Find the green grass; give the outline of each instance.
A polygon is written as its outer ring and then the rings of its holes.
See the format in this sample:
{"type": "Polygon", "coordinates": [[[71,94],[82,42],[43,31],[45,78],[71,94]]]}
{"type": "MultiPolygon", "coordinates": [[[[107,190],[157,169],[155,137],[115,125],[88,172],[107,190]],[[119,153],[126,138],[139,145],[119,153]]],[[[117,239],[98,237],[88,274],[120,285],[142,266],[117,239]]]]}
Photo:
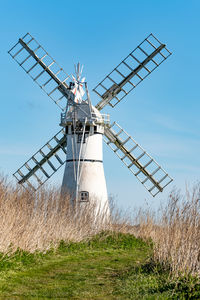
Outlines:
{"type": "Polygon", "coordinates": [[[152,245],[135,238],[134,236],[126,234],[110,234],[104,232],[85,242],[75,243],[68,243],[61,242],[57,250],[51,250],[44,254],[37,252],[33,254],[18,250],[15,254],[8,256],[1,256],[0,261],[0,299],[93,299],[172,299],[188,299],[188,295],[193,296],[190,299],[200,299],[200,291],[198,281],[192,278],[189,286],[188,279],[182,279],[178,283],[170,280],[167,272],[162,270],[162,266],[156,265],[151,261],[152,245]]]}

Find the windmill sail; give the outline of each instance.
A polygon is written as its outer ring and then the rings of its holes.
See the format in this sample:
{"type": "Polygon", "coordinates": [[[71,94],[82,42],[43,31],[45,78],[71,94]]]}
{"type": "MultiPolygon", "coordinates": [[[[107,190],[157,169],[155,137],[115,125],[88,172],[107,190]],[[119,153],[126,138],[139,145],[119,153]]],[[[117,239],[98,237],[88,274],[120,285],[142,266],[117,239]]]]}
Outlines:
{"type": "Polygon", "coordinates": [[[154,197],[165,188],[173,180],[157,163],[138,143],[121,128],[115,121],[112,125],[105,127],[105,138],[104,140],[106,143],[137,178],[154,197]]]}
{"type": "Polygon", "coordinates": [[[66,161],[66,137],[63,133],[63,130],[61,130],[51,139],[40,149],[21,167],[13,174],[17,180],[19,184],[26,188],[30,188],[35,191],[45,183],[66,161]]]}
{"type": "Polygon", "coordinates": [[[69,75],[67,75],[64,71],[48,53],[44,49],[28,32],[23,38],[19,39],[18,43],[13,46],[8,52],[11,56],[26,72],[46,93],[63,111],[66,106],[66,98],[69,100],[73,95],[69,90],[68,84],[68,80],[72,81],[69,75]]]}
{"type": "Polygon", "coordinates": [[[101,101],[96,105],[96,109],[100,110],[108,104],[113,107],[121,101],[131,91],[142,81],[150,74],[164,61],[171,55],[171,52],[167,49],[165,45],[160,42],[152,33],[141,43],[110,73],[92,90],[101,97],[101,101]]]}
{"type": "MultiPolygon", "coordinates": [[[[88,105],[89,117],[86,125],[89,129],[93,127],[91,131],[95,133],[91,140],[92,149],[96,149],[100,144],[101,137],[104,129],[105,141],[128,168],[139,180],[154,197],[160,192],[173,180],[143,148],[116,123],[110,125],[103,121],[104,117],[91,105],[90,98],[85,79],[81,77],[82,69],[78,63],[76,70],[76,77],[70,77],[28,32],[24,37],[19,39],[18,41],[8,52],[11,56],[25,71],[65,113],[61,113],[61,124],[67,131],[69,126],[69,133],[75,134],[74,129],[77,124],[82,125],[82,118],[80,113],[79,119],[75,108],[79,108],[85,114],[84,107],[88,105]],[[70,123],[66,123],[66,112],[73,115],[69,119],[70,123]],[[87,100],[83,100],[84,92],[83,84],[85,88],[87,96],[87,100]],[[93,145],[95,138],[97,142],[97,147],[93,145]]],[[[95,107],[99,110],[103,109],[107,104],[113,107],[123,99],[132,90],[170,56],[171,52],[153,35],[151,34],[140,44],[109,74],[95,87],[94,91],[100,96],[101,100],[95,107]]],[[[66,161],[66,134],[61,130],[41,148],[21,167],[13,174],[20,185],[35,191],[45,183],[66,161]]],[[[91,165],[96,161],[100,167],[101,159],[93,160],[93,150],[87,152],[92,156],[88,158],[86,163],[87,167],[91,165]]],[[[83,198],[90,194],[85,194],[90,187],[85,188],[84,182],[90,182],[90,179],[83,181],[83,198]]],[[[104,175],[102,175],[102,179],[104,190],[105,201],[107,201],[107,194],[104,175]]],[[[77,135],[77,149],[80,149],[80,140],[77,135]]],[[[101,167],[96,174],[104,174],[101,167]]],[[[83,145],[84,133],[81,142],[83,145]]],[[[96,152],[94,156],[96,159],[96,152]]]]}

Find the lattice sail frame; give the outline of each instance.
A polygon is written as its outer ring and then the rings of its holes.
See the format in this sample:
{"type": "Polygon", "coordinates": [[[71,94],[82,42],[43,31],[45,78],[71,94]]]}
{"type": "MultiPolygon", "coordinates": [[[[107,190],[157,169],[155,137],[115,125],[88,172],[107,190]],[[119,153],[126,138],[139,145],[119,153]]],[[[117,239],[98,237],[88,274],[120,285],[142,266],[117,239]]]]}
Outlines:
{"type": "Polygon", "coordinates": [[[24,37],[19,39],[19,40],[8,52],[11,56],[25,71],[45,92],[63,111],[66,107],[66,98],[69,100],[73,95],[68,88],[68,80],[73,81],[72,79],[56,62],[38,42],[28,33],[24,37]]]}
{"type": "Polygon", "coordinates": [[[173,180],[161,166],[148,154],[146,152],[134,139],[115,122],[111,126],[106,126],[104,134],[105,136],[104,140],[105,142],[128,168],[152,195],[154,197],[165,188],[168,184],[172,182],[173,180]]]}
{"type": "MultiPolygon", "coordinates": [[[[100,111],[107,103],[113,107],[117,104],[132,90],[165,60],[172,54],[156,37],[151,34],[138,46],[109,74],[98,84],[94,90],[102,99],[95,107],[100,111]]],[[[66,107],[66,100],[73,100],[73,96],[69,90],[68,80],[73,81],[70,77],[28,32],[24,37],[19,40],[8,52],[11,56],[26,72],[52,99],[63,111],[66,107]]],[[[113,123],[111,126],[105,125],[105,141],[123,162],[153,196],[155,196],[165,188],[173,179],[141,148],[117,123],[113,123]],[[132,144],[131,149],[127,144],[132,144]],[[113,129],[117,127],[117,132],[113,129]]],[[[38,151],[20,168],[13,174],[18,181],[26,188],[30,188],[36,190],[44,184],[66,161],[66,137],[61,130],[38,151]]]]}
{"type": "Polygon", "coordinates": [[[113,107],[116,105],[138,85],[142,81],[150,74],[164,61],[172,54],[166,47],[164,43],[163,45],[153,34],[151,34],[142,42],[111,72],[92,90],[102,99],[96,106],[97,109],[100,110],[108,104],[113,107]]]}
{"type": "Polygon", "coordinates": [[[63,132],[63,129],[62,129],[42,147],[27,161],[13,174],[17,180],[19,184],[26,188],[36,191],[66,162],[66,137],[63,132]]]}

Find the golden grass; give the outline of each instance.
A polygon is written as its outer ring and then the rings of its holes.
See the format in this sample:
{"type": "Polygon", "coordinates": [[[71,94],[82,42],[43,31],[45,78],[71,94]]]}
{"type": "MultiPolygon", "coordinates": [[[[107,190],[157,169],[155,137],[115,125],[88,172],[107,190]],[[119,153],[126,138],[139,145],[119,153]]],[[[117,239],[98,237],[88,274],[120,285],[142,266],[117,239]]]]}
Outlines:
{"type": "Polygon", "coordinates": [[[98,210],[94,203],[88,205],[84,208],[73,211],[70,207],[68,197],[64,201],[60,196],[60,192],[54,188],[43,188],[38,192],[30,196],[30,193],[18,187],[14,187],[8,183],[5,178],[0,178],[0,252],[7,253],[10,251],[14,251],[18,248],[32,252],[36,250],[45,251],[58,245],[61,240],[68,241],[80,241],[89,237],[103,230],[126,232],[130,233],[145,240],[153,240],[153,259],[163,265],[166,269],[170,269],[173,274],[200,274],[200,184],[196,185],[191,192],[187,191],[185,196],[181,196],[180,192],[174,191],[171,192],[168,203],[165,207],[160,207],[156,212],[149,209],[142,209],[138,210],[134,217],[128,216],[124,213],[116,209],[115,205],[110,205],[111,217],[109,220],[98,210]]]}
{"type": "Polygon", "coordinates": [[[32,252],[36,250],[44,251],[56,246],[61,240],[70,241],[79,241],[90,236],[95,234],[100,231],[109,229],[110,224],[97,210],[94,204],[88,205],[83,209],[74,211],[69,207],[69,199],[61,199],[59,190],[56,190],[52,188],[44,188],[34,194],[30,195],[30,193],[20,188],[15,188],[8,184],[5,179],[1,179],[0,184],[0,252],[14,251],[18,248],[32,252]],[[94,213],[96,215],[95,222],[92,216],[94,213]]]}
{"type": "Polygon", "coordinates": [[[175,190],[170,193],[166,207],[160,207],[156,213],[150,210],[142,211],[138,214],[139,225],[139,230],[138,235],[145,239],[151,238],[154,244],[154,260],[162,264],[166,269],[170,269],[173,275],[185,274],[200,275],[200,184],[196,184],[191,191],[186,190],[185,196],[175,190]]]}

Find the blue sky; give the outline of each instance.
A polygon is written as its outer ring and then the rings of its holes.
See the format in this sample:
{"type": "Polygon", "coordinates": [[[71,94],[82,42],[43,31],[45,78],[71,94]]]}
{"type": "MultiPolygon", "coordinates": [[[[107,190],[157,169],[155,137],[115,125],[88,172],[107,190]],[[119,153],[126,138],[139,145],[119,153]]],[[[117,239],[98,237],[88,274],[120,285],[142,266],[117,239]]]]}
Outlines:
{"type": "MultiPolygon", "coordinates": [[[[199,116],[200,106],[200,62],[199,58],[200,48],[200,39],[199,35],[200,25],[200,2],[193,0],[150,1],[144,0],[104,1],[44,1],[6,1],[0,0],[0,34],[1,38],[0,57],[1,73],[0,71],[1,89],[0,132],[0,171],[12,178],[12,173],[19,167],[50,138],[59,130],[60,111],[51,100],[10,57],[7,52],[25,32],[30,32],[64,69],[68,73],[74,73],[74,63],[80,61],[84,66],[84,74],[88,82],[93,104],[97,104],[98,98],[91,90],[102,79],[151,32],[166,45],[173,54],[156,70],[118,105],[113,109],[108,107],[104,109],[104,113],[110,113],[112,121],[116,121],[151,155],[155,158],[174,179],[173,183],[159,196],[154,199],[128,170],[106,145],[104,145],[104,163],[108,189],[120,205],[125,208],[148,204],[153,207],[158,205],[160,201],[166,201],[167,197],[174,185],[184,191],[186,184],[191,185],[199,180],[200,156],[200,120],[199,116]]],[[[61,184],[64,168],[51,179],[53,183],[61,184]]]]}

